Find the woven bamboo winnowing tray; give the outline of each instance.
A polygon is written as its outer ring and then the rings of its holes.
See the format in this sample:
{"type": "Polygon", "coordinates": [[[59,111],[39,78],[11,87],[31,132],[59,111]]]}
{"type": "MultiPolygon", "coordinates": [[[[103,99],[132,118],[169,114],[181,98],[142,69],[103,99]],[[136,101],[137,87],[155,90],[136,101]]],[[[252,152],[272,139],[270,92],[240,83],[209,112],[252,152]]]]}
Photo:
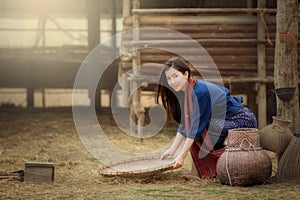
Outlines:
{"type": "Polygon", "coordinates": [[[166,158],[162,160],[161,161],[159,157],[138,157],[140,158],[135,158],[118,162],[112,163],[104,167],[99,170],[99,174],[106,176],[110,176],[131,175],[143,175],[151,173],[161,172],[169,170],[173,169],[172,168],[172,164],[174,160],[174,158],[166,158]]]}

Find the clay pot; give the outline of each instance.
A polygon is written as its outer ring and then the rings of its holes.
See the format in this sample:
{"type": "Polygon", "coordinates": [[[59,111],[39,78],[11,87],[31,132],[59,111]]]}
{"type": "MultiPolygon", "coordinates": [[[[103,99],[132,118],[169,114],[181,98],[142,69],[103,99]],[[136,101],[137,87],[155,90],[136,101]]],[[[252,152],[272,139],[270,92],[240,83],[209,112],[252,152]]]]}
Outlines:
{"type": "Polygon", "coordinates": [[[259,131],[260,139],[260,143],[262,148],[273,152],[277,154],[278,158],[279,160],[286,149],[291,140],[293,136],[293,134],[289,127],[290,127],[291,123],[291,121],[287,119],[284,119],[279,117],[273,116],[273,123],[265,127],[259,131]]]}

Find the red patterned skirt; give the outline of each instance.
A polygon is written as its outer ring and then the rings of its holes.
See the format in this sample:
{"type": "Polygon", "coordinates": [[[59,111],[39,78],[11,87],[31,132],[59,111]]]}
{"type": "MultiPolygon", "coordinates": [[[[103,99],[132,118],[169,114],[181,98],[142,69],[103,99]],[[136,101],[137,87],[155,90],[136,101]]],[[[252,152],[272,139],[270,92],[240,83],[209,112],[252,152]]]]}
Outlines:
{"type": "Polygon", "coordinates": [[[199,178],[208,179],[216,177],[217,174],[216,169],[217,162],[220,156],[221,156],[225,149],[225,147],[222,148],[217,150],[214,149],[209,137],[205,137],[207,132],[206,130],[202,135],[203,141],[204,142],[201,142],[197,140],[195,140],[190,150],[192,159],[197,170],[199,178]]]}

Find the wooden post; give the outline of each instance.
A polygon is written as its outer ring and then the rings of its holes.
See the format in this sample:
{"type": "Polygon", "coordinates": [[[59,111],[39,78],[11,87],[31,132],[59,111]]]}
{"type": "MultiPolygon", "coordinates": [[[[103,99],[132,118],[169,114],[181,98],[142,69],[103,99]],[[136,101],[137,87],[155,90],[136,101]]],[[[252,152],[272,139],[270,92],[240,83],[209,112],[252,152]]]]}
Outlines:
{"type": "Polygon", "coordinates": [[[42,98],[42,107],[45,108],[46,108],[46,101],[45,96],[46,98],[45,92],[45,88],[41,88],[42,98]]]}
{"type": "Polygon", "coordinates": [[[111,17],[112,21],[112,25],[111,23],[112,29],[110,30],[112,30],[111,34],[112,38],[112,55],[114,59],[116,55],[116,38],[113,36],[115,36],[117,31],[116,30],[116,19],[117,15],[116,10],[116,0],[112,0],[111,2],[112,4],[111,9],[112,13],[111,17]]]}
{"type": "Polygon", "coordinates": [[[283,102],[277,96],[277,116],[284,118],[289,119],[293,122],[293,130],[300,130],[299,107],[298,77],[297,58],[298,25],[298,4],[297,0],[277,0],[276,31],[275,61],[274,72],[274,82],[275,88],[291,87],[295,87],[295,93],[292,99],[288,102],[283,102]]]}
{"type": "Polygon", "coordinates": [[[42,26],[41,30],[42,38],[42,48],[43,54],[45,54],[46,40],[46,32],[45,28],[47,19],[45,15],[43,15],[42,18],[42,26]]]}
{"type": "Polygon", "coordinates": [[[129,16],[130,15],[131,7],[131,0],[123,0],[123,8],[122,13],[123,17],[129,16]]]}
{"type": "Polygon", "coordinates": [[[27,82],[26,86],[27,85],[26,91],[27,95],[27,108],[33,108],[34,106],[34,89],[33,78],[32,71],[33,69],[31,61],[29,66],[26,66],[27,70],[25,75],[26,75],[27,82]]]}
{"type": "MultiPolygon", "coordinates": [[[[266,126],[267,124],[267,111],[266,88],[266,84],[262,83],[257,83],[257,87],[258,91],[257,95],[258,115],[258,128],[260,129],[266,126]]],[[[266,48],[265,43],[258,43],[257,48],[257,73],[259,78],[265,78],[266,76],[266,48]]],[[[265,40],[266,37],[264,19],[264,13],[258,11],[257,16],[257,37],[258,41],[265,40]]],[[[257,5],[258,8],[265,8],[266,6],[266,0],[258,0],[257,5]]]]}
{"type": "MultiPolygon", "coordinates": [[[[131,105],[130,106],[130,112],[131,116],[134,121],[137,120],[138,129],[137,131],[139,136],[143,135],[141,127],[143,126],[144,120],[144,108],[142,108],[141,103],[141,89],[136,87],[137,86],[137,82],[133,79],[133,88],[137,89],[133,92],[131,105]]],[[[134,13],[133,18],[133,41],[139,41],[140,39],[140,34],[139,30],[140,26],[139,17],[141,16],[137,13],[134,13]]],[[[140,53],[138,50],[134,50],[133,53],[132,64],[134,77],[138,76],[140,75],[140,71],[135,68],[139,67],[141,64],[140,53]]],[[[139,0],[133,0],[133,8],[137,10],[140,6],[140,4],[139,0]]],[[[133,126],[133,124],[131,124],[131,129],[133,126]]]]}
{"type": "Polygon", "coordinates": [[[27,88],[27,108],[33,108],[34,106],[34,88],[30,86],[28,87],[27,88]]]}
{"type": "Polygon", "coordinates": [[[90,52],[94,47],[98,45],[100,41],[100,12],[99,14],[100,8],[99,10],[100,1],[98,0],[90,0],[88,1],[87,2],[88,23],[88,47],[90,52]]]}
{"type": "MultiPolygon", "coordinates": [[[[247,0],[247,7],[248,9],[252,9],[253,7],[253,0],[247,0]]],[[[249,12],[246,14],[251,15],[254,13],[249,12]]],[[[257,7],[259,7],[258,4],[257,7]]],[[[258,0],[258,1],[259,1],[260,0],[258,0]]]]}
{"type": "MultiPolygon", "coordinates": [[[[252,8],[253,6],[253,0],[247,0],[247,8],[252,8]]],[[[258,5],[257,7],[259,7],[258,5]]]]}
{"type": "MultiPolygon", "coordinates": [[[[100,1],[98,0],[88,0],[87,3],[88,23],[88,47],[89,51],[90,51],[98,45],[100,41],[100,12],[99,14],[100,8],[100,1]]],[[[92,104],[99,108],[101,107],[101,97],[100,92],[101,94],[101,88],[97,87],[96,91],[95,98],[91,98],[92,104]]],[[[91,91],[89,91],[89,96],[92,97],[91,91]]]]}

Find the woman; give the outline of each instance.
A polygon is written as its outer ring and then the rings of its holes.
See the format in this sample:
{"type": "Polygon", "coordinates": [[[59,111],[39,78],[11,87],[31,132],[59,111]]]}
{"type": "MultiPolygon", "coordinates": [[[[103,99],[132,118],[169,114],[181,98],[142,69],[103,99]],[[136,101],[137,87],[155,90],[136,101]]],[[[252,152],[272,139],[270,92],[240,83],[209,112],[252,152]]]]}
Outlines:
{"type": "Polygon", "coordinates": [[[255,128],[257,124],[254,114],[247,108],[242,105],[242,97],[231,97],[228,89],[219,85],[195,79],[191,76],[191,70],[183,60],[179,58],[173,58],[166,62],[161,72],[156,99],[157,104],[161,100],[163,105],[167,112],[168,116],[179,124],[178,130],[175,139],[170,148],[161,155],[161,160],[168,156],[173,156],[183,141],[185,143],[174,161],[173,170],[183,166],[185,158],[190,150],[191,155],[200,178],[211,178],[216,176],[216,164],[218,159],[224,151],[224,146],[223,144],[229,129],[240,128],[255,128]]]}

